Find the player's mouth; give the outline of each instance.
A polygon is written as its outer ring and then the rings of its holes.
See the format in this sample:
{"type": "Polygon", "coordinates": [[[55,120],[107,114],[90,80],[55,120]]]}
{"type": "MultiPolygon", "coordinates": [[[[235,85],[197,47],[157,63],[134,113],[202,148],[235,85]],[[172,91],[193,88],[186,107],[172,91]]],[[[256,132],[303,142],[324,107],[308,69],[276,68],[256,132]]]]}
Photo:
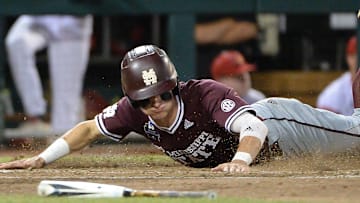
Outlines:
{"type": "Polygon", "coordinates": [[[163,112],[165,108],[165,104],[161,104],[160,106],[156,107],[152,107],[151,110],[153,113],[159,113],[163,112]]]}

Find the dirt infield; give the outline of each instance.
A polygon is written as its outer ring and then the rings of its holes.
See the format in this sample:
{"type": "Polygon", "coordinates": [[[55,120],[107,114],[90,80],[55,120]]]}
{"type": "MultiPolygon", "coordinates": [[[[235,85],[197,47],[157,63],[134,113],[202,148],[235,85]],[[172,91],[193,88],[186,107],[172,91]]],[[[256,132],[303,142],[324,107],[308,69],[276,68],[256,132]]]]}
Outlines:
{"type": "MultiPolygon", "coordinates": [[[[160,189],[183,190],[209,190],[216,191],[219,196],[226,197],[286,200],[302,200],[308,202],[358,202],[360,198],[360,157],[358,153],[332,156],[310,157],[288,160],[276,160],[266,164],[253,167],[252,173],[238,175],[209,172],[209,169],[198,169],[188,168],[171,161],[164,163],[152,163],[150,159],[148,163],[139,164],[119,163],[113,166],[104,162],[95,166],[76,164],[64,164],[64,162],[56,162],[43,169],[25,170],[0,170],[0,195],[8,194],[13,195],[36,195],[36,187],[40,181],[45,179],[66,180],[78,180],[94,182],[116,184],[138,189],[160,189]]],[[[116,155],[137,154],[162,154],[158,150],[147,144],[135,145],[97,145],[69,156],[95,155],[104,158],[116,155]]],[[[39,151],[7,150],[1,150],[0,155],[16,157],[28,156],[39,151]]]]}

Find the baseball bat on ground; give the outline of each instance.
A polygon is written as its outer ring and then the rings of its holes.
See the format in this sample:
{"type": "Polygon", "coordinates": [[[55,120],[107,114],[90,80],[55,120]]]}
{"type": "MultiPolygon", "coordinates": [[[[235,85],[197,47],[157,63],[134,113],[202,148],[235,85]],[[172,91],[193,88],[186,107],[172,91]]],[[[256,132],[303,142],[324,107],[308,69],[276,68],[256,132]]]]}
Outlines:
{"type": "Polygon", "coordinates": [[[38,186],[37,191],[40,196],[67,196],[72,197],[87,198],[126,197],[174,197],[197,198],[207,198],[212,199],[216,198],[216,193],[207,191],[180,191],[158,190],[136,190],[122,186],[89,182],[73,181],[42,180],[38,186]]]}

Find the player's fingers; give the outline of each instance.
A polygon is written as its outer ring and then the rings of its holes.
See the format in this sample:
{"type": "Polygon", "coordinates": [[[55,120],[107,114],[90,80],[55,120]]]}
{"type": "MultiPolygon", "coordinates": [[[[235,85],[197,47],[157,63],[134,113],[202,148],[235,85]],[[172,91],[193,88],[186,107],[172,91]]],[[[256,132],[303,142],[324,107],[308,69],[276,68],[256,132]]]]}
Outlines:
{"type": "Polygon", "coordinates": [[[216,167],[211,169],[211,171],[216,172],[229,172],[230,170],[230,168],[228,164],[222,164],[216,167]]]}
{"type": "Polygon", "coordinates": [[[235,173],[244,173],[249,172],[249,168],[248,166],[244,166],[235,164],[229,166],[229,171],[226,172],[235,173]]]}
{"type": "Polygon", "coordinates": [[[0,163],[0,169],[6,169],[6,164],[0,163]]]}
{"type": "Polygon", "coordinates": [[[0,169],[10,169],[23,168],[16,162],[10,162],[8,163],[4,163],[0,164],[0,169]]]}
{"type": "Polygon", "coordinates": [[[23,160],[18,160],[10,162],[5,163],[1,163],[0,165],[0,169],[19,169],[36,168],[40,168],[41,166],[41,161],[39,164],[33,159],[27,159],[23,160]]]}
{"type": "Polygon", "coordinates": [[[248,167],[242,167],[241,170],[242,173],[246,173],[250,172],[250,168],[248,167]]]}
{"type": "Polygon", "coordinates": [[[226,164],[222,164],[216,167],[211,169],[211,171],[216,172],[236,173],[246,173],[250,171],[250,170],[249,166],[245,165],[234,164],[230,163],[224,163],[226,164]]]}
{"type": "Polygon", "coordinates": [[[224,169],[223,165],[219,165],[211,169],[211,171],[216,172],[223,172],[224,170],[224,169]]]}

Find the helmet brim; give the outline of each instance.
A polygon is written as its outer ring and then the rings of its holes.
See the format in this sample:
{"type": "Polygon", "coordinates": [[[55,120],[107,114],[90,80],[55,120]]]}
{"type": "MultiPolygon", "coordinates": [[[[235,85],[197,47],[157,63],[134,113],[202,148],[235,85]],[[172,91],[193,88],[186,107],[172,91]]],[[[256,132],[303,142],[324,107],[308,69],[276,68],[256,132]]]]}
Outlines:
{"type": "Polygon", "coordinates": [[[176,87],[177,83],[177,79],[171,79],[173,80],[169,80],[157,83],[158,84],[154,85],[144,88],[140,89],[137,91],[132,91],[128,92],[127,96],[132,100],[141,100],[150,98],[154,96],[156,96],[173,89],[176,87]]]}

